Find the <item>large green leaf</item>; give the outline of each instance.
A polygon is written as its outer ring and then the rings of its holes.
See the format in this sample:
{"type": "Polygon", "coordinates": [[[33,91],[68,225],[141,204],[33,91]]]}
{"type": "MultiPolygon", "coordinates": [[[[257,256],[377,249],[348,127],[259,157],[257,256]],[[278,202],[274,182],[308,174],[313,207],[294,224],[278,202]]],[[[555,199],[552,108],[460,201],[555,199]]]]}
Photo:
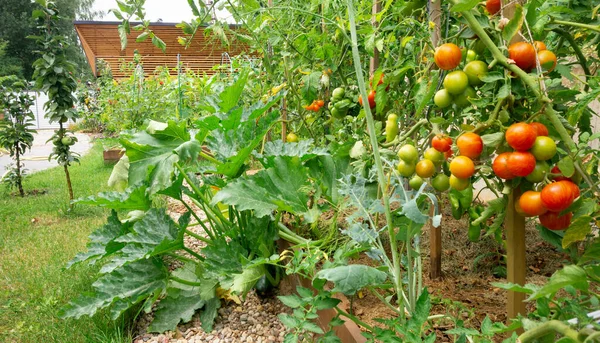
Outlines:
{"type": "Polygon", "coordinates": [[[154,314],[154,319],[148,329],[151,332],[164,332],[169,330],[174,331],[180,321],[184,323],[189,322],[196,311],[205,305],[205,301],[198,295],[187,296],[181,295],[175,297],[169,296],[160,301],[154,314]]]}
{"type": "Polygon", "coordinates": [[[589,287],[585,270],[579,266],[571,265],[567,265],[562,269],[554,273],[550,279],[545,285],[530,296],[528,300],[532,300],[552,295],[563,288],[569,286],[579,290],[587,290],[589,287]]]}
{"type": "Polygon", "coordinates": [[[214,321],[218,314],[217,310],[220,308],[221,304],[220,299],[215,297],[207,301],[203,310],[200,315],[201,323],[202,327],[205,332],[211,332],[213,329],[213,325],[214,321]]]}
{"type": "MultiPolygon", "coordinates": [[[[206,139],[206,144],[217,160],[223,163],[216,166],[217,173],[225,175],[232,178],[239,175],[242,167],[247,161],[253,150],[259,145],[270,128],[279,119],[279,111],[274,111],[270,112],[257,120],[249,119],[242,122],[242,110],[231,112],[227,120],[221,120],[206,139]]],[[[211,119],[205,118],[205,122],[211,119]]]]}
{"type": "Polygon", "coordinates": [[[573,221],[565,233],[563,238],[562,245],[563,249],[567,248],[572,244],[586,239],[587,235],[591,233],[591,224],[592,218],[589,216],[582,216],[573,221]]]}
{"type": "Polygon", "coordinates": [[[224,113],[228,112],[238,105],[246,83],[248,78],[249,72],[248,70],[244,70],[239,76],[234,84],[224,89],[219,95],[220,99],[220,112],[224,113]]]}
{"type": "Polygon", "coordinates": [[[273,167],[273,161],[276,156],[298,157],[303,163],[317,156],[327,156],[329,155],[326,149],[314,147],[313,142],[310,138],[305,140],[302,140],[296,143],[286,143],[281,140],[266,143],[265,145],[263,154],[256,154],[256,156],[261,162],[265,168],[273,167]]]}
{"type": "Polygon", "coordinates": [[[112,209],[125,210],[139,210],[146,211],[151,207],[152,203],[146,194],[147,188],[144,184],[140,185],[137,185],[130,187],[123,192],[102,192],[94,196],[89,196],[85,198],[81,198],[74,200],[75,203],[87,205],[93,205],[112,209]]]}
{"type": "Polygon", "coordinates": [[[232,286],[230,290],[235,293],[244,295],[253,288],[258,281],[265,273],[264,266],[250,266],[245,268],[241,274],[236,274],[233,278],[233,282],[232,286]]]}
{"type": "Polygon", "coordinates": [[[316,274],[315,278],[325,279],[334,283],[335,287],[333,291],[341,292],[347,295],[354,295],[359,290],[367,286],[383,283],[387,277],[386,273],[365,265],[348,265],[346,266],[340,266],[328,269],[321,270],[316,274]]]}
{"type": "Polygon", "coordinates": [[[299,158],[286,158],[277,156],[273,161],[274,167],[259,172],[254,175],[242,177],[230,183],[215,195],[212,202],[214,205],[220,202],[229,205],[236,206],[238,210],[254,210],[254,214],[258,217],[270,215],[276,210],[289,212],[304,217],[308,223],[312,222],[317,219],[318,210],[307,207],[310,186],[307,168],[302,166],[299,158]]]}
{"type": "Polygon", "coordinates": [[[84,261],[89,261],[90,265],[102,258],[108,256],[122,249],[125,244],[115,241],[115,239],[129,231],[131,224],[125,223],[121,223],[115,211],[112,211],[111,215],[108,218],[107,223],[92,233],[89,237],[90,241],[87,245],[87,252],[82,252],[77,254],[76,257],[67,264],[67,268],[84,261]]]}
{"type": "Polygon", "coordinates": [[[191,137],[184,123],[179,124],[173,121],[162,123],[152,121],[145,131],[139,132],[130,137],[121,138],[121,144],[125,147],[129,162],[129,185],[147,181],[149,185],[148,193],[153,194],[170,186],[175,168],[175,164],[181,160],[195,160],[201,149],[200,142],[191,137]]]}
{"type": "Polygon", "coordinates": [[[115,242],[126,244],[113,259],[101,269],[102,273],[110,272],[116,268],[137,260],[166,253],[166,252],[175,251],[183,248],[183,229],[178,226],[163,209],[158,209],[154,208],[146,213],[142,220],[138,221],[133,225],[132,232],[126,234],[115,239],[115,242]]]}
{"type": "Polygon", "coordinates": [[[60,318],[68,318],[70,317],[79,318],[85,315],[92,316],[99,310],[108,307],[113,303],[116,305],[112,312],[112,317],[115,319],[128,308],[136,304],[158,292],[163,292],[166,288],[168,276],[168,270],[160,259],[155,258],[138,261],[127,265],[101,277],[92,285],[94,292],[82,295],[65,306],[59,311],[60,318]]]}

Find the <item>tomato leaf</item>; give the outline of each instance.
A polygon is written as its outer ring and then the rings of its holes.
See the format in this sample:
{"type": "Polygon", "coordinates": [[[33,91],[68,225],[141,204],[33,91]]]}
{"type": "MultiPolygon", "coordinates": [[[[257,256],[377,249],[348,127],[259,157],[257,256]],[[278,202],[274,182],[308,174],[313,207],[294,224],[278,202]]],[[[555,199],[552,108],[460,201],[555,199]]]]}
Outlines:
{"type": "Polygon", "coordinates": [[[387,278],[387,274],[372,267],[364,265],[355,265],[340,266],[319,271],[315,277],[333,282],[335,286],[332,291],[336,292],[340,292],[346,295],[354,295],[359,290],[367,286],[383,283],[387,278]]]}
{"type": "Polygon", "coordinates": [[[491,147],[495,148],[499,146],[504,140],[504,133],[500,132],[496,133],[487,134],[482,136],[481,137],[485,147],[491,147]]]}
{"type": "Polygon", "coordinates": [[[542,297],[551,296],[561,289],[568,286],[572,287],[578,290],[587,290],[589,286],[586,273],[584,269],[575,265],[567,265],[562,269],[554,273],[547,283],[528,298],[527,301],[537,299],[542,297]]]}
{"type": "Polygon", "coordinates": [[[523,11],[523,7],[519,4],[515,4],[515,11],[513,17],[509,22],[503,29],[502,36],[506,41],[510,42],[515,35],[519,32],[523,24],[524,20],[523,11]]]}
{"type": "Polygon", "coordinates": [[[381,115],[384,111],[387,105],[389,98],[389,96],[386,90],[386,84],[382,84],[377,86],[377,90],[375,96],[376,111],[377,115],[381,115]]]}
{"type": "Polygon", "coordinates": [[[569,227],[566,231],[562,241],[562,245],[563,249],[567,248],[572,244],[581,241],[585,240],[586,236],[591,233],[591,225],[592,218],[589,216],[582,216],[573,221],[569,227]]]}
{"type": "Polygon", "coordinates": [[[574,163],[571,157],[569,156],[565,156],[564,158],[559,161],[557,165],[560,170],[560,171],[565,177],[569,177],[573,176],[575,172],[575,168],[574,163]]]}
{"type": "Polygon", "coordinates": [[[504,80],[504,78],[505,78],[503,74],[499,72],[490,72],[484,75],[480,76],[478,78],[484,82],[489,83],[495,82],[499,80],[504,80]]]}
{"type": "Polygon", "coordinates": [[[450,10],[454,12],[462,12],[467,11],[472,9],[479,4],[480,1],[476,0],[458,0],[456,4],[452,6],[450,10]]]}

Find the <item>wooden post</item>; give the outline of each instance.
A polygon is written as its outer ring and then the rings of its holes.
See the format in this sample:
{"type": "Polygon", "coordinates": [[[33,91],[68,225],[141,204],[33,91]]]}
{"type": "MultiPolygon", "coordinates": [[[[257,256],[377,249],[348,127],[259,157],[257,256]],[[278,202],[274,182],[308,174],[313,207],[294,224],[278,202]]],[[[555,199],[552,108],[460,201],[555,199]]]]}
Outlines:
{"type": "MultiPolygon", "coordinates": [[[[377,48],[375,47],[373,52],[373,56],[370,60],[370,66],[369,70],[370,72],[370,76],[374,76],[373,75],[379,66],[379,52],[377,48]]],[[[381,5],[380,0],[374,0],[373,5],[372,14],[372,23],[373,27],[377,27],[378,26],[377,15],[381,10],[381,5]]]]}
{"type": "MultiPolygon", "coordinates": [[[[524,285],[526,278],[526,260],[525,237],[525,218],[515,210],[515,202],[518,201],[520,195],[518,191],[514,190],[509,196],[508,206],[505,221],[507,256],[507,282],[524,285]]],[[[508,319],[515,318],[519,314],[526,315],[525,301],[525,294],[517,292],[508,291],[507,314],[508,319]]]]}
{"type": "MultiPolygon", "coordinates": [[[[526,280],[526,259],[525,236],[525,218],[515,211],[515,202],[520,198],[520,191],[516,189],[509,194],[509,199],[505,222],[507,257],[507,282],[524,285],[526,280]]],[[[515,318],[519,314],[526,315],[525,298],[525,294],[509,291],[507,302],[507,319],[515,318]]],[[[516,3],[523,3],[526,1],[520,0],[515,1],[507,0],[502,0],[502,16],[508,19],[512,19],[514,15],[516,3]]],[[[516,34],[508,44],[523,40],[521,34],[516,34]]]]}
{"type": "MultiPolygon", "coordinates": [[[[441,266],[442,262],[442,230],[441,225],[438,227],[434,227],[430,222],[430,233],[429,237],[430,241],[430,279],[438,279],[442,277],[442,270],[441,266]]],[[[434,29],[431,35],[431,41],[434,48],[438,46],[441,41],[441,0],[429,0],[429,21],[434,22],[434,29]]],[[[441,206],[440,198],[438,194],[438,202],[441,206]]],[[[431,214],[432,217],[434,215],[433,208],[431,214]]]]}
{"type": "Polygon", "coordinates": [[[284,97],[282,101],[283,101],[282,106],[282,132],[281,134],[283,143],[284,142],[286,142],[287,130],[287,115],[286,98],[284,97]]]}
{"type": "MultiPolygon", "coordinates": [[[[442,259],[442,238],[441,234],[442,230],[441,225],[435,228],[430,222],[430,279],[438,279],[442,277],[441,265],[442,259]]],[[[430,211],[431,216],[436,215],[433,206],[430,211]]],[[[441,204],[440,198],[438,194],[438,204],[441,204]]]]}

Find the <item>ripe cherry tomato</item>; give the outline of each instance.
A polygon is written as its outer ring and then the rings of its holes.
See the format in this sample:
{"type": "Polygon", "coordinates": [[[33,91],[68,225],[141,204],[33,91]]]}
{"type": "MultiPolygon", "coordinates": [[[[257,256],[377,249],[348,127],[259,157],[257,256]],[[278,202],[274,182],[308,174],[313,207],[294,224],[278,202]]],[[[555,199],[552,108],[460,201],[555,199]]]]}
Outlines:
{"type": "Polygon", "coordinates": [[[501,1],[499,0],[487,0],[486,3],[486,8],[487,12],[491,15],[494,15],[500,11],[501,7],[501,1]]]}
{"type": "Polygon", "coordinates": [[[458,70],[448,73],[444,79],[443,84],[444,88],[452,95],[458,95],[464,92],[469,84],[468,76],[465,72],[458,70]]]}
{"type": "Polygon", "coordinates": [[[553,139],[547,136],[541,136],[537,137],[531,149],[531,153],[535,156],[538,161],[545,161],[551,159],[557,152],[557,147],[553,139]]]}
{"type": "MultiPolygon", "coordinates": [[[[375,101],[375,97],[376,93],[375,90],[371,90],[368,94],[368,98],[369,106],[371,109],[375,107],[376,105],[375,101]]],[[[362,106],[363,104],[362,96],[359,96],[358,100],[360,105],[362,106]]]]}
{"type": "Polygon", "coordinates": [[[573,202],[574,191],[570,184],[569,185],[570,181],[559,181],[547,185],[542,189],[541,194],[541,198],[542,202],[547,209],[551,211],[558,212],[562,211],[568,208],[573,202]]]}
{"type": "Polygon", "coordinates": [[[437,151],[442,152],[446,152],[450,150],[452,145],[452,138],[446,135],[438,134],[432,140],[432,145],[437,151]]]}
{"type": "Polygon", "coordinates": [[[448,160],[451,156],[452,158],[453,152],[452,150],[451,150],[449,150],[445,152],[444,155],[445,159],[448,160]]]}
{"type": "Polygon", "coordinates": [[[538,41],[534,41],[534,44],[533,44],[536,50],[539,52],[547,49],[547,48],[544,42],[538,41]]]}
{"type": "Polygon", "coordinates": [[[324,104],[324,100],[315,100],[315,103],[320,107],[324,106],[325,102],[324,104]]]}
{"type": "Polygon", "coordinates": [[[467,179],[471,177],[475,172],[475,166],[473,162],[469,157],[463,156],[456,156],[451,162],[449,168],[451,173],[456,177],[462,179],[467,179]]]}
{"type": "Polygon", "coordinates": [[[456,45],[452,43],[447,43],[440,46],[435,50],[434,57],[435,62],[438,67],[443,70],[450,70],[456,68],[460,63],[462,59],[462,53],[460,48],[456,45]]]}
{"type": "Polygon", "coordinates": [[[509,52],[509,58],[515,61],[516,65],[520,68],[527,71],[531,69],[535,64],[535,51],[534,46],[526,42],[518,42],[510,45],[508,50],[509,52]]]}
{"type": "Polygon", "coordinates": [[[527,123],[520,122],[522,123],[516,123],[510,126],[507,130],[505,136],[507,143],[514,149],[518,151],[526,151],[530,149],[534,144],[537,136],[535,129],[527,123]]]}
{"type": "Polygon", "coordinates": [[[547,212],[547,210],[544,206],[541,200],[541,193],[534,191],[525,191],[521,196],[518,202],[522,211],[529,216],[538,216],[547,212]]]}
{"type": "Polygon", "coordinates": [[[580,190],[578,185],[573,182],[568,180],[566,180],[562,182],[564,182],[571,187],[573,195],[573,199],[575,200],[576,199],[580,196],[580,190]]]}
{"type": "Polygon", "coordinates": [[[538,122],[533,122],[529,124],[529,125],[533,127],[537,134],[537,136],[548,136],[549,134],[547,127],[543,124],[538,122]]]}
{"type": "MultiPolygon", "coordinates": [[[[369,80],[369,84],[371,89],[376,89],[377,87],[378,86],[384,83],[384,75],[383,72],[380,76],[379,81],[376,86],[373,86],[373,79],[374,75],[371,75],[371,76],[369,80]]],[[[389,84],[386,88],[386,90],[389,90],[389,84]]]]}
{"type": "Polygon", "coordinates": [[[434,173],[435,171],[435,167],[434,163],[430,160],[426,159],[423,159],[416,164],[416,174],[422,178],[427,178],[431,177],[434,173]]]}
{"type": "Polygon", "coordinates": [[[525,152],[518,151],[511,153],[507,160],[507,166],[510,173],[516,176],[524,177],[530,174],[535,168],[536,164],[536,160],[534,156],[529,152],[525,152]]]}
{"type": "Polygon", "coordinates": [[[467,189],[470,185],[470,179],[460,179],[453,175],[451,175],[449,179],[450,187],[456,190],[461,191],[467,189]]]}
{"type": "Polygon", "coordinates": [[[508,169],[508,157],[513,153],[505,152],[500,154],[494,159],[493,163],[492,168],[495,174],[499,177],[506,180],[511,179],[515,177],[508,169]]]}
{"type": "Polygon", "coordinates": [[[544,214],[540,215],[539,219],[542,226],[546,227],[550,230],[565,230],[570,226],[572,217],[572,213],[570,212],[565,214],[561,216],[558,212],[549,211],[544,214]]]}
{"type": "Polygon", "coordinates": [[[468,157],[472,159],[476,159],[482,153],[483,149],[483,142],[481,138],[477,133],[468,132],[463,134],[457,139],[456,144],[460,153],[458,154],[468,157]]]}
{"type": "Polygon", "coordinates": [[[539,52],[538,53],[538,57],[540,65],[541,66],[543,71],[547,72],[551,72],[556,66],[557,62],[557,58],[555,54],[549,50],[544,50],[539,52]]]}

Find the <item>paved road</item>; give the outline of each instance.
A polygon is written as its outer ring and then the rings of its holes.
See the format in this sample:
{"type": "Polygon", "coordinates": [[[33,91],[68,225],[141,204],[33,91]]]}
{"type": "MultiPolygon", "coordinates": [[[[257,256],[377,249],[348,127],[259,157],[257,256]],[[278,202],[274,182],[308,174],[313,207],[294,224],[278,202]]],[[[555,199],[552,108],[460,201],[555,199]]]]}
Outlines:
{"type": "MultiPolygon", "coordinates": [[[[28,173],[32,173],[36,171],[47,169],[59,165],[53,160],[48,162],[48,157],[52,151],[53,147],[52,142],[45,143],[53,136],[55,130],[38,130],[38,132],[34,137],[34,142],[31,150],[24,155],[23,160],[28,173]]],[[[76,152],[82,155],[90,149],[92,145],[88,135],[80,133],[75,133],[76,137],[78,138],[78,142],[72,146],[72,151],[76,152]]],[[[4,174],[8,165],[13,162],[9,155],[0,152],[0,177],[4,174]]]]}

